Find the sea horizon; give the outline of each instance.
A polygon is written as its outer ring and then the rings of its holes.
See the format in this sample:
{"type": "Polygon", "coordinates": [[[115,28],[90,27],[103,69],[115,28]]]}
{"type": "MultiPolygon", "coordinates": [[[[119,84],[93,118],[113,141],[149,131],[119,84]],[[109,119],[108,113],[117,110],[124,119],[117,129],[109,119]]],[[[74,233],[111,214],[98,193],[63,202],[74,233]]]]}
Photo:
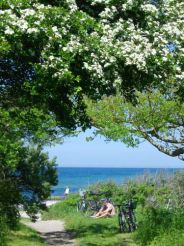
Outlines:
{"type": "Polygon", "coordinates": [[[70,188],[70,192],[75,193],[79,191],[79,189],[85,189],[91,185],[97,182],[113,181],[118,184],[123,184],[125,180],[130,179],[134,179],[145,173],[152,174],[150,175],[155,175],[160,172],[163,172],[171,174],[178,170],[183,170],[183,168],[161,168],[163,167],[158,168],[136,167],[137,168],[129,167],[61,167],[57,167],[58,177],[58,184],[53,187],[52,196],[63,196],[66,185],[70,188]]]}

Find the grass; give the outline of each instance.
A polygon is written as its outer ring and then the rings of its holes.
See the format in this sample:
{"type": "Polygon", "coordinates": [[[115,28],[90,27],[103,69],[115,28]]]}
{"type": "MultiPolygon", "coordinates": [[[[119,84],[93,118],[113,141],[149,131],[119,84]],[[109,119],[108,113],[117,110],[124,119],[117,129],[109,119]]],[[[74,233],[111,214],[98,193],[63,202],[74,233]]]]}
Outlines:
{"type": "Polygon", "coordinates": [[[132,234],[125,234],[119,233],[118,221],[117,216],[112,218],[108,218],[94,219],[84,215],[76,211],[75,203],[69,202],[65,200],[51,207],[48,212],[43,214],[43,219],[64,219],[66,226],[67,231],[73,234],[78,241],[80,246],[120,246],[136,246],[132,239],[132,234]]]}
{"type": "Polygon", "coordinates": [[[11,231],[8,237],[8,246],[46,246],[46,245],[40,237],[38,233],[22,224],[20,224],[17,230],[13,231],[11,231]]]}

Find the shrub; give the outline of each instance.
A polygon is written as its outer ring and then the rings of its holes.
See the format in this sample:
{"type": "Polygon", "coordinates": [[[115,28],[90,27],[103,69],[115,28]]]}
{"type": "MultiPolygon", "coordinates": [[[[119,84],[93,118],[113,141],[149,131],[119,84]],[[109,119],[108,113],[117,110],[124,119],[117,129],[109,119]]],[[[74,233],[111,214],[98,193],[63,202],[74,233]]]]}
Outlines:
{"type": "Polygon", "coordinates": [[[182,230],[184,230],[184,214],[183,210],[179,209],[175,209],[171,210],[155,208],[147,208],[141,211],[143,212],[142,214],[140,219],[139,217],[139,223],[138,228],[135,234],[135,238],[137,242],[141,245],[168,246],[177,246],[184,245],[180,243],[184,238],[184,234],[182,230]]]}
{"type": "Polygon", "coordinates": [[[71,194],[69,195],[68,195],[64,201],[64,204],[67,206],[72,207],[76,207],[77,202],[79,198],[79,195],[77,194],[71,194]]]}
{"type": "Polygon", "coordinates": [[[8,231],[7,224],[4,217],[0,215],[0,244],[1,246],[8,245],[6,244],[8,231]]]}
{"type": "Polygon", "coordinates": [[[155,239],[151,242],[150,246],[182,246],[184,241],[184,232],[180,230],[171,230],[171,232],[170,230],[168,234],[168,232],[158,236],[154,238],[155,239]]]}
{"type": "Polygon", "coordinates": [[[164,209],[147,208],[141,211],[143,211],[142,217],[139,222],[138,228],[135,234],[135,239],[142,245],[149,245],[152,240],[157,236],[158,236],[163,233],[166,232],[167,228],[172,224],[173,215],[171,211],[164,209]]]}
{"type": "Polygon", "coordinates": [[[116,193],[118,189],[118,185],[115,182],[111,181],[106,181],[102,182],[99,182],[92,185],[88,187],[88,190],[87,190],[90,195],[90,193],[93,194],[101,194],[101,196],[105,197],[110,198],[112,197],[114,193],[116,193]]]}

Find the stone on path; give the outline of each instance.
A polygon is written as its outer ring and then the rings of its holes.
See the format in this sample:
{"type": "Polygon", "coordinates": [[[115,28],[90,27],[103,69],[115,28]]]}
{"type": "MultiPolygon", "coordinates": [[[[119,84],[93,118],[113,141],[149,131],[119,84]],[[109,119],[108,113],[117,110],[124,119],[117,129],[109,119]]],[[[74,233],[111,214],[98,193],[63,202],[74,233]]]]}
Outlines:
{"type": "Polygon", "coordinates": [[[48,245],[63,246],[76,246],[76,243],[74,239],[72,239],[70,234],[65,231],[64,227],[64,223],[63,221],[55,220],[49,220],[45,221],[41,220],[34,223],[32,222],[28,222],[24,221],[23,223],[27,226],[30,227],[40,233],[41,236],[48,245]]]}

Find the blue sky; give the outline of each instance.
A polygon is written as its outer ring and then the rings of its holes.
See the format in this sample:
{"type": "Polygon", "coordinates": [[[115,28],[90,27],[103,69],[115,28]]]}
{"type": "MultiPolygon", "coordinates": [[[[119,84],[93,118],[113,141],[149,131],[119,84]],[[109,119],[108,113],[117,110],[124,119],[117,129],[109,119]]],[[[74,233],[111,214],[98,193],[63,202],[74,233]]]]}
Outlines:
{"type": "Polygon", "coordinates": [[[86,133],[81,133],[78,137],[66,138],[64,144],[53,146],[55,147],[47,148],[46,149],[48,153],[51,158],[55,156],[57,157],[57,162],[59,166],[66,167],[149,167],[165,167],[171,168],[173,167],[184,168],[184,162],[176,158],[170,157],[160,152],[150,144],[146,142],[142,143],[138,148],[127,148],[124,144],[117,142],[112,142],[106,143],[103,137],[98,137],[94,140],[90,142],[85,141],[86,136],[90,136],[91,132],[87,131],[86,133]]]}

